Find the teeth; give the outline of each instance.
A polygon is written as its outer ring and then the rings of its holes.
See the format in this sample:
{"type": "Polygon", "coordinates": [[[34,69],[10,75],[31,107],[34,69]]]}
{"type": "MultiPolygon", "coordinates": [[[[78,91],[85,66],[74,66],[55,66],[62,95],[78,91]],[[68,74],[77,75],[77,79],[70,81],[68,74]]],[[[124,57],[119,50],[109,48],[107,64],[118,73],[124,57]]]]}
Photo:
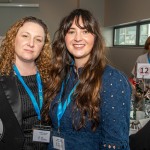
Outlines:
{"type": "Polygon", "coordinates": [[[83,44],[81,45],[75,45],[73,46],[79,48],[85,46],[83,44]]]}

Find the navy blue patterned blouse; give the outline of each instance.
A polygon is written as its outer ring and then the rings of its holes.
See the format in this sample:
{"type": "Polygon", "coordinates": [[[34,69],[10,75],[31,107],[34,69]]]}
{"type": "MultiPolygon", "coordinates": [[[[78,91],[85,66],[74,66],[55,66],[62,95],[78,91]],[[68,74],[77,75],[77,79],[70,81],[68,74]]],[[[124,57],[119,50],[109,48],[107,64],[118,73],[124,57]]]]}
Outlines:
{"type": "MultiPolygon", "coordinates": [[[[90,122],[87,121],[86,126],[78,131],[72,127],[72,113],[73,101],[71,101],[60,121],[60,133],[62,138],[64,138],[65,144],[65,150],[108,150],[129,150],[129,124],[130,108],[131,92],[131,88],[128,80],[125,75],[116,69],[108,65],[105,69],[102,80],[102,89],[100,93],[101,101],[102,99],[100,110],[100,123],[96,130],[97,131],[92,131],[90,122]]],[[[52,120],[53,127],[52,136],[55,135],[58,128],[57,113],[58,101],[60,93],[58,94],[52,103],[49,114],[52,120]]],[[[65,101],[68,96],[68,94],[74,86],[77,81],[77,76],[74,70],[72,70],[71,75],[66,86],[66,90],[62,101],[65,101]]],[[[49,150],[54,150],[52,138],[51,137],[51,141],[49,145],[49,150]]]]}

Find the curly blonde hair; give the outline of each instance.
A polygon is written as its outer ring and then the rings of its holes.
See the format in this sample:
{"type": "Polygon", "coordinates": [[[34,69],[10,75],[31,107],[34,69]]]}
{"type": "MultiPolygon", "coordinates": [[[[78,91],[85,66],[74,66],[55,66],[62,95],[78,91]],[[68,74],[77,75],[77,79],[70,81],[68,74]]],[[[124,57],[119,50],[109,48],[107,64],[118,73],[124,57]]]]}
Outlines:
{"type": "Polygon", "coordinates": [[[42,20],[35,17],[30,16],[21,19],[14,24],[7,32],[4,39],[2,41],[0,49],[0,75],[9,75],[12,70],[12,66],[15,60],[15,54],[14,56],[15,48],[15,40],[18,30],[27,22],[33,22],[38,24],[44,29],[45,35],[45,42],[42,50],[39,56],[35,61],[38,69],[41,75],[42,79],[44,83],[48,80],[49,76],[49,72],[51,64],[51,52],[52,54],[50,39],[50,35],[48,31],[48,29],[46,25],[42,20]]]}

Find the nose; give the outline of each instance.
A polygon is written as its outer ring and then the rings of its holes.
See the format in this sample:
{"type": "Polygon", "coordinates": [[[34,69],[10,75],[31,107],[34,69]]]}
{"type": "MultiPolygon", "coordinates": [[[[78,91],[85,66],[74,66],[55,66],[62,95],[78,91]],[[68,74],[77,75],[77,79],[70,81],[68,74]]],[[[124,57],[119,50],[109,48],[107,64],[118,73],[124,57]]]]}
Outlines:
{"type": "Polygon", "coordinates": [[[74,41],[75,40],[77,42],[82,40],[82,36],[80,32],[77,32],[75,35],[74,41]]]}
{"type": "Polygon", "coordinates": [[[35,46],[34,45],[34,39],[32,38],[31,37],[28,41],[28,45],[31,47],[35,46]]]}

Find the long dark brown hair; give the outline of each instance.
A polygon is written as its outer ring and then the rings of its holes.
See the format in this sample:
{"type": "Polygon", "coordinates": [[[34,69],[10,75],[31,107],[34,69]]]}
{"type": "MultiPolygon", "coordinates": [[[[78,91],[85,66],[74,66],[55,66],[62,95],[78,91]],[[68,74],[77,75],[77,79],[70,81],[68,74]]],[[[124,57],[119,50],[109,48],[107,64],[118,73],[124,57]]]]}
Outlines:
{"type": "Polygon", "coordinates": [[[83,68],[82,73],[79,78],[80,82],[76,89],[75,94],[76,95],[74,100],[75,104],[73,108],[73,121],[72,121],[74,128],[78,130],[86,125],[86,119],[87,117],[89,122],[90,120],[92,125],[91,128],[94,131],[97,127],[99,123],[100,105],[101,100],[100,99],[100,92],[102,84],[102,76],[104,69],[106,65],[105,48],[105,44],[99,27],[98,21],[94,17],[88,10],[80,9],[74,9],[69,15],[62,19],[59,28],[55,34],[52,46],[53,54],[53,64],[52,69],[50,75],[50,82],[47,83],[47,89],[45,95],[46,99],[44,111],[43,113],[47,121],[49,119],[48,114],[51,102],[56,95],[60,88],[62,82],[66,76],[69,71],[69,66],[72,62],[73,57],[68,51],[66,47],[65,41],[65,37],[68,31],[72,25],[74,20],[79,28],[85,29],[89,32],[93,34],[95,37],[94,45],[89,59],[83,68]],[[75,120],[77,111],[80,112],[80,117],[77,124],[75,120]],[[83,27],[80,26],[79,21],[80,17],[83,23],[83,27]]]}

